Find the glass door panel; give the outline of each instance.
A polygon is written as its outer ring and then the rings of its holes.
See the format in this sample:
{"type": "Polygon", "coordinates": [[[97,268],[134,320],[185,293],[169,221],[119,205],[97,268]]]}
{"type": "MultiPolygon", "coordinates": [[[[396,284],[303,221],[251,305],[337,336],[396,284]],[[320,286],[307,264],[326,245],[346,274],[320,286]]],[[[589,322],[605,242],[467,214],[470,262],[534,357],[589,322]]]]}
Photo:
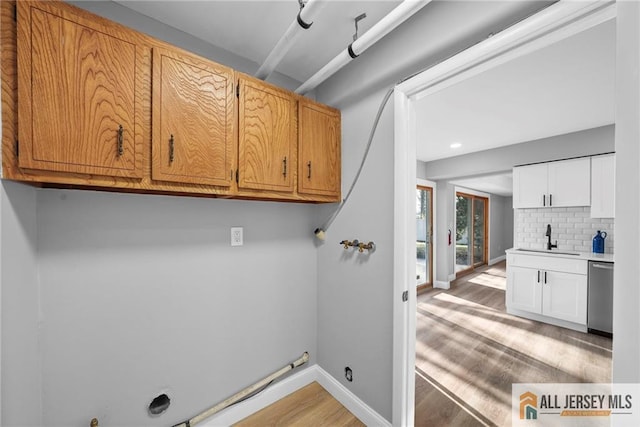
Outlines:
{"type": "Polygon", "coordinates": [[[474,198],[473,201],[473,256],[473,265],[475,266],[480,265],[485,263],[485,243],[486,239],[485,232],[486,228],[485,213],[485,200],[480,198],[474,198]]]}
{"type": "Polygon", "coordinates": [[[456,272],[465,270],[472,266],[471,262],[472,258],[471,238],[470,233],[472,229],[472,198],[458,193],[456,196],[456,245],[455,249],[456,265],[456,272]]]}
{"type": "Polygon", "coordinates": [[[432,231],[432,188],[419,186],[416,192],[416,228],[417,232],[416,243],[416,286],[430,285],[432,281],[432,231]]]}

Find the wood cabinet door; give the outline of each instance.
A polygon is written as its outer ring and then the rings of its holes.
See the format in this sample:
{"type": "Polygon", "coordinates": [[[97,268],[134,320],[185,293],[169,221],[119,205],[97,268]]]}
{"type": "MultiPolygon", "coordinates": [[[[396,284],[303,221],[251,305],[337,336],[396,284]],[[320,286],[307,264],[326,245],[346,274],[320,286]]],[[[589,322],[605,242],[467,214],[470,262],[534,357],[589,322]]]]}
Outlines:
{"type": "Polygon", "coordinates": [[[548,185],[548,163],[543,163],[534,165],[522,166],[513,168],[513,208],[527,208],[548,206],[548,197],[547,193],[548,185]]]}
{"type": "Polygon", "coordinates": [[[340,111],[302,99],[299,102],[298,113],[299,117],[298,124],[299,128],[298,137],[298,192],[302,193],[329,196],[335,196],[339,201],[341,192],[341,126],[340,111]]]}
{"type": "Polygon", "coordinates": [[[142,56],[133,38],[86,20],[75,22],[73,15],[60,13],[53,3],[28,1],[18,3],[19,168],[126,177],[141,177],[143,160],[142,138],[136,130],[136,117],[142,117],[140,86],[136,87],[136,77],[141,72],[137,67],[137,59],[142,56]]]}
{"type": "Polygon", "coordinates": [[[591,162],[589,157],[552,162],[548,164],[549,181],[548,188],[549,197],[552,207],[590,206],[590,198],[591,187],[590,174],[591,162]]]}
{"type": "Polygon", "coordinates": [[[232,70],[202,58],[183,52],[153,48],[152,153],[152,179],[174,182],[212,185],[228,187],[232,184],[236,144],[233,131],[234,111],[234,75],[232,70]]]}
{"type": "Polygon", "coordinates": [[[540,314],[542,311],[542,286],[541,275],[544,273],[537,269],[528,268],[513,266],[509,266],[507,273],[507,279],[506,304],[508,308],[521,310],[540,314]]]}
{"type": "Polygon", "coordinates": [[[570,273],[551,271],[545,271],[546,276],[544,281],[543,290],[542,314],[551,317],[585,325],[587,321],[587,289],[588,283],[586,275],[570,274],[570,273]]]}
{"type": "Polygon", "coordinates": [[[296,171],[296,167],[297,101],[293,94],[273,87],[263,82],[242,76],[239,80],[239,161],[238,165],[239,177],[238,186],[245,189],[268,190],[287,192],[293,192],[293,175],[296,171]]]}

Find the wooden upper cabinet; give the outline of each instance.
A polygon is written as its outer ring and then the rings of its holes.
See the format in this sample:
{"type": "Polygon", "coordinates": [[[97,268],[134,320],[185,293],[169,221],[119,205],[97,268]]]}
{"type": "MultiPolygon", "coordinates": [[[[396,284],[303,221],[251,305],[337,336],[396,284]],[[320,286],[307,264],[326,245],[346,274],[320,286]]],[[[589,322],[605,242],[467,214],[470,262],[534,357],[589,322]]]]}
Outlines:
{"type": "Polygon", "coordinates": [[[227,187],[232,185],[236,143],[233,132],[234,112],[234,73],[231,69],[183,51],[153,48],[152,146],[152,179],[165,181],[222,186],[227,187]]]}
{"type": "Polygon", "coordinates": [[[269,190],[285,192],[293,192],[294,186],[293,176],[296,171],[297,100],[295,95],[258,80],[242,75],[239,79],[239,177],[238,186],[242,189],[269,190]]]}
{"type": "Polygon", "coordinates": [[[18,19],[18,111],[19,167],[33,169],[124,177],[142,177],[143,141],[137,129],[136,117],[142,117],[140,88],[136,86],[136,76],[141,73],[137,60],[140,55],[134,38],[127,33],[112,31],[104,26],[62,11],[53,4],[35,1],[18,1],[17,5],[18,19]]]}
{"type": "Polygon", "coordinates": [[[329,196],[335,196],[336,200],[340,200],[341,188],[341,120],[340,111],[302,98],[299,102],[299,140],[298,147],[299,151],[298,176],[298,192],[307,194],[329,196]]]}

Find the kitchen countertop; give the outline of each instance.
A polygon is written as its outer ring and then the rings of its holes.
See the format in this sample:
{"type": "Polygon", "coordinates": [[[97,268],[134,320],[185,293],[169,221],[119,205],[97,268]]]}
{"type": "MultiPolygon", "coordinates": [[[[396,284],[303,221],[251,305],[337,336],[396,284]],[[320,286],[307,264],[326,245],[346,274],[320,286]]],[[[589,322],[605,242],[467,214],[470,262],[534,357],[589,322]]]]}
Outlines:
{"type": "Polygon", "coordinates": [[[516,254],[533,255],[574,259],[578,259],[590,261],[614,262],[614,254],[603,254],[588,252],[565,251],[556,249],[552,250],[544,250],[528,249],[512,248],[505,251],[508,254],[516,254]]]}

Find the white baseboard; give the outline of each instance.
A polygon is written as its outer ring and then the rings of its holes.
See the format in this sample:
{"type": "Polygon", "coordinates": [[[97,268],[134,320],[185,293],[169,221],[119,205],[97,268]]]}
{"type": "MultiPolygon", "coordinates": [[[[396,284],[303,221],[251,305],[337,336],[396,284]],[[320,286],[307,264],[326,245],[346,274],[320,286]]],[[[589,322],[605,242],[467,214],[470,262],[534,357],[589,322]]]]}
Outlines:
{"type": "Polygon", "coordinates": [[[257,395],[243,402],[228,408],[209,418],[202,426],[207,427],[229,426],[236,423],[309,384],[316,381],[324,388],[337,400],[366,425],[391,426],[391,424],[325,371],[317,365],[312,365],[269,387],[257,395]]]}
{"type": "Polygon", "coordinates": [[[490,266],[502,261],[506,260],[506,254],[501,256],[500,256],[490,260],[488,264],[490,266]]]}
{"type": "Polygon", "coordinates": [[[455,273],[448,275],[448,281],[451,282],[455,280],[456,278],[456,273],[455,273]]]}
{"type": "Polygon", "coordinates": [[[450,289],[450,281],[434,281],[433,287],[435,288],[442,289],[450,289]]]}

